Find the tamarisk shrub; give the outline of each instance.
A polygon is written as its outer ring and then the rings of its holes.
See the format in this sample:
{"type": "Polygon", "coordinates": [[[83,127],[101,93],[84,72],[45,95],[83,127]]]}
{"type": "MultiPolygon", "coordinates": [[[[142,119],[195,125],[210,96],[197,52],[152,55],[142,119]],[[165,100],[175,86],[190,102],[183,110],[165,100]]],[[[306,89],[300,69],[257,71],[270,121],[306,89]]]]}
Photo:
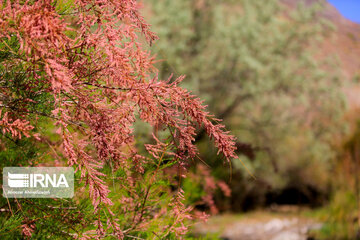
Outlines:
{"type": "MultiPolygon", "coordinates": [[[[210,115],[200,99],[178,85],[184,77],[162,81],[157,78],[157,70],[153,67],[154,59],[142,45],[146,43],[151,45],[157,38],[138,11],[140,5],[134,0],[72,0],[61,4],[51,0],[26,1],[7,0],[2,3],[0,14],[0,30],[2,62],[1,97],[1,131],[4,136],[10,134],[12,138],[33,137],[42,140],[44,136],[38,136],[36,116],[45,116],[54,121],[57,134],[61,136],[61,148],[54,149],[66,160],[68,166],[73,166],[80,178],[91,199],[94,211],[93,216],[89,217],[94,225],[76,228],[76,220],[68,223],[73,227],[61,233],[74,238],[100,238],[111,236],[121,239],[127,236],[181,238],[187,231],[186,220],[192,218],[192,208],[184,205],[184,194],[181,188],[181,178],[185,177],[189,161],[196,159],[198,153],[194,141],[197,127],[202,126],[226,161],[236,158],[234,140],[214,116],[210,115]],[[153,136],[153,142],[144,145],[148,153],[140,153],[135,146],[134,125],[135,121],[143,121],[166,133],[165,138],[153,136]],[[171,189],[167,186],[165,168],[176,167],[178,184],[171,189]],[[42,104],[51,109],[42,113],[36,106],[42,104]],[[20,95],[14,87],[20,88],[28,94],[20,95]],[[23,81],[16,81],[21,74],[23,81]]],[[[38,219],[22,224],[24,235],[30,237],[40,226],[36,225],[38,219]]]]}
{"type": "MultiPolygon", "coordinates": [[[[214,197],[217,190],[221,190],[222,194],[227,197],[230,197],[231,193],[231,189],[225,182],[220,180],[216,180],[211,174],[210,170],[205,165],[201,164],[197,164],[195,170],[189,172],[188,177],[184,181],[183,185],[185,190],[189,190],[185,194],[186,199],[194,205],[199,206],[208,207],[211,214],[217,214],[219,211],[215,203],[214,197]]],[[[199,214],[202,212],[196,212],[199,214]]]]}

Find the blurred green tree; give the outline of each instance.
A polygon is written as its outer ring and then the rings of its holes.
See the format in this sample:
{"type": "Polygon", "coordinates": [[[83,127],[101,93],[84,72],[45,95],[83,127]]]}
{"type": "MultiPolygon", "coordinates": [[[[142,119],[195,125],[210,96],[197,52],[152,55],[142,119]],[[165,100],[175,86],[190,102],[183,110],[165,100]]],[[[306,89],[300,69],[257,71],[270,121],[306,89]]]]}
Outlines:
{"type": "MultiPolygon", "coordinates": [[[[333,140],[343,127],[341,120],[346,105],[341,91],[342,83],[333,61],[322,58],[319,49],[322,40],[333,27],[318,15],[322,8],[319,4],[307,7],[301,4],[295,9],[290,9],[277,0],[262,1],[244,0],[209,1],[195,0],[174,1],[170,0],[150,0],[144,11],[149,15],[154,31],[158,33],[160,40],[151,50],[159,56],[158,66],[160,78],[166,78],[172,73],[187,75],[185,85],[203,98],[217,117],[223,119],[239,140],[238,149],[246,166],[256,175],[259,181],[253,184],[240,184],[246,174],[241,166],[236,169],[244,174],[233,174],[234,198],[243,198],[252,191],[263,191],[264,197],[267,188],[280,189],[293,185],[311,198],[308,188],[321,192],[326,192],[332,160],[336,154],[332,147],[333,140]]],[[[205,140],[202,154],[208,159],[216,159],[214,151],[209,151],[205,140]]],[[[224,168],[216,168],[218,161],[213,161],[213,166],[219,177],[225,178],[224,168]]],[[[259,198],[260,203],[265,203],[265,198],[259,198]]],[[[234,166],[240,166],[240,162],[236,160],[234,166]]],[[[205,136],[200,133],[200,138],[205,136]]]]}

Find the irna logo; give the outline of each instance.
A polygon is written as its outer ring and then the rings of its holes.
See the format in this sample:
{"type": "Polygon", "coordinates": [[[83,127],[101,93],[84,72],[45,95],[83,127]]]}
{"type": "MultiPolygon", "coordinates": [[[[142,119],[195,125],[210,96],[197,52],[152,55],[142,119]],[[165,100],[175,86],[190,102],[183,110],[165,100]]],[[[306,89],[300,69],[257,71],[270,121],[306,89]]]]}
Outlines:
{"type": "Polygon", "coordinates": [[[3,196],[7,198],[69,198],[73,197],[74,191],[74,173],[73,168],[69,167],[27,167],[29,168],[21,167],[5,167],[3,170],[3,196]]]}
{"type": "Polygon", "coordinates": [[[52,174],[52,176],[49,174],[12,174],[8,171],[8,186],[14,188],[31,187],[29,188],[43,187],[43,188],[51,186],[56,188],[61,187],[69,187],[68,183],[64,174],[58,174],[58,178],[56,174],[52,174]]]}

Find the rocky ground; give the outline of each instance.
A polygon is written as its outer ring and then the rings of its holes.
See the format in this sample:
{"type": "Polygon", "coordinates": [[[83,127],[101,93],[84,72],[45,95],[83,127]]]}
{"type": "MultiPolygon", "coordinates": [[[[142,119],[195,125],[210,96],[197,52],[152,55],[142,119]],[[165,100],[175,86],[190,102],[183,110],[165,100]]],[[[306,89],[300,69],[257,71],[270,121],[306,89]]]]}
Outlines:
{"type": "Polygon", "coordinates": [[[204,235],[208,233],[217,233],[222,239],[235,240],[308,240],[312,239],[310,232],[321,228],[322,224],[313,221],[313,220],[294,214],[258,212],[258,213],[247,214],[242,216],[226,215],[211,218],[207,223],[200,223],[195,225],[194,230],[197,234],[204,235]]]}

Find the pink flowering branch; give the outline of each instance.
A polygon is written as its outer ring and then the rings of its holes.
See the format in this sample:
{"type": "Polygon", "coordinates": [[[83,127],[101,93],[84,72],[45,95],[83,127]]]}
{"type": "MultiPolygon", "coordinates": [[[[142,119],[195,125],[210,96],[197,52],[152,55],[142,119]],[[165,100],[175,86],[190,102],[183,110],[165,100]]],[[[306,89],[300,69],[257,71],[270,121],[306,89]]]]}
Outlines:
{"type": "MultiPolygon", "coordinates": [[[[30,132],[34,127],[30,125],[29,121],[25,120],[17,119],[14,121],[8,116],[8,112],[5,112],[5,114],[3,114],[2,118],[0,121],[0,127],[2,134],[6,134],[7,133],[11,134],[12,138],[15,139],[21,139],[22,135],[26,137],[30,137],[31,133],[30,132]]],[[[0,109],[0,116],[2,115],[2,111],[0,109]]],[[[37,137],[36,133],[34,136],[37,137]]]]}
{"type": "MultiPolygon", "coordinates": [[[[157,80],[153,56],[143,48],[139,37],[144,36],[149,45],[157,38],[139,13],[139,3],[135,0],[74,0],[73,11],[79,14],[72,21],[57,13],[52,0],[22,1],[6,1],[6,5],[0,10],[0,38],[9,39],[15,35],[19,43],[18,58],[10,59],[12,66],[23,64],[33,71],[28,71],[30,79],[35,79],[44,87],[43,91],[51,93],[54,100],[52,116],[56,120],[57,132],[62,138],[62,147],[69,166],[74,166],[81,174],[81,178],[89,188],[89,193],[96,215],[106,208],[111,220],[113,215],[110,207],[114,202],[108,198],[110,191],[105,175],[101,171],[104,165],[110,163],[115,169],[122,168],[126,175],[118,183],[130,191],[132,201],[124,197],[120,201],[132,207],[135,216],[140,204],[140,213],[137,219],[150,221],[150,217],[144,217],[146,211],[151,212],[146,206],[149,196],[151,187],[145,188],[145,196],[141,204],[137,202],[135,192],[136,181],[142,181],[141,175],[146,164],[158,163],[165,156],[178,163],[180,179],[187,172],[186,166],[190,160],[195,160],[199,152],[194,144],[197,127],[203,126],[207,134],[227,161],[237,157],[235,153],[235,140],[218,120],[208,113],[202,101],[188,91],[178,86],[184,77],[177,78],[174,82],[157,80]],[[154,127],[163,126],[169,131],[171,138],[167,139],[154,138],[155,144],[144,145],[150,156],[139,154],[135,146],[134,125],[138,118],[154,127]],[[44,72],[44,76],[40,78],[37,72],[44,72]]],[[[166,231],[175,232],[178,238],[187,231],[182,221],[189,218],[188,212],[192,210],[182,204],[183,199],[182,190],[178,189],[172,208],[175,221],[166,231]]],[[[5,114],[0,124],[4,132],[10,132],[13,137],[28,136],[33,127],[25,120],[10,121],[5,114]]],[[[115,218],[106,224],[118,232],[118,238],[123,237],[115,218]]],[[[95,222],[98,236],[105,234],[102,221],[95,222]]],[[[156,169],[154,176],[159,173],[156,169]]]]}

